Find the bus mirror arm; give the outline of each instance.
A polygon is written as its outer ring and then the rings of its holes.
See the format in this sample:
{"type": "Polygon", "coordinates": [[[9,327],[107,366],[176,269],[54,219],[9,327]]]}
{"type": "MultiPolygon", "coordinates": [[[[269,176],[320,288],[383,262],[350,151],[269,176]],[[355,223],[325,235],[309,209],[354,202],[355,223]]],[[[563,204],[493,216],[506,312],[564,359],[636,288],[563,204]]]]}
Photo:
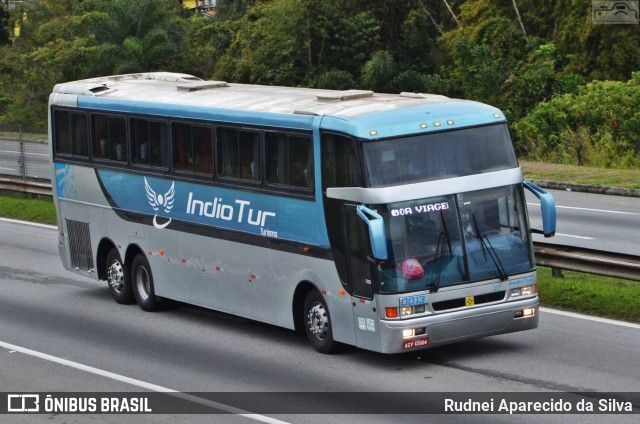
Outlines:
{"type": "Polygon", "coordinates": [[[384,224],[384,220],[381,215],[363,205],[361,205],[356,208],[357,215],[364,221],[368,228],[371,247],[374,258],[380,260],[387,260],[387,243],[386,232],[384,224]]]}
{"type": "Polygon", "coordinates": [[[534,194],[540,201],[543,225],[543,230],[532,230],[531,233],[541,233],[547,238],[555,236],[556,226],[556,209],[555,202],[552,195],[538,186],[528,181],[523,182],[524,187],[534,194]]]}

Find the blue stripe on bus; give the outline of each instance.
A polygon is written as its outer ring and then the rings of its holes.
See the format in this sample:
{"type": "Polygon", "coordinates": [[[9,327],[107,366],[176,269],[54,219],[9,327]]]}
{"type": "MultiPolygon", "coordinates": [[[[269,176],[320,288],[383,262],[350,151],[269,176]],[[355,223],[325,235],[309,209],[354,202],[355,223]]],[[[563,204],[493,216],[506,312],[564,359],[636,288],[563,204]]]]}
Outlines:
{"type": "Polygon", "coordinates": [[[252,234],[269,238],[284,239],[321,246],[329,246],[321,204],[313,201],[229,189],[174,180],[108,170],[96,170],[112,202],[120,209],[154,216],[154,224],[159,231],[173,219],[252,234]]]}

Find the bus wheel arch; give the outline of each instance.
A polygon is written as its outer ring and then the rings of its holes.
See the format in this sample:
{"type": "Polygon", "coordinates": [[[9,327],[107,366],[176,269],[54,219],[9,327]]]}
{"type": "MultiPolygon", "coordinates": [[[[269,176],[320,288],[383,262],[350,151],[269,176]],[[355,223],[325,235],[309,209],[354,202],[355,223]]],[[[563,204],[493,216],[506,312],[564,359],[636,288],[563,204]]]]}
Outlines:
{"type": "Polygon", "coordinates": [[[99,280],[107,280],[109,291],[116,302],[122,304],[131,304],[134,300],[128,270],[115,244],[109,239],[104,238],[99,244],[97,253],[98,273],[99,280]]]}
{"type": "Polygon", "coordinates": [[[305,301],[307,296],[309,292],[314,291],[318,291],[317,287],[312,283],[308,281],[301,281],[296,288],[293,297],[292,306],[292,310],[294,325],[296,331],[304,332],[305,325],[304,318],[304,311],[305,301]]]}
{"type": "Polygon", "coordinates": [[[97,251],[96,258],[98,277],[101,280],[107,280],[107,256],[111,250],[117,248],[111,239],[103,238],[98,245],[97,251]]]}

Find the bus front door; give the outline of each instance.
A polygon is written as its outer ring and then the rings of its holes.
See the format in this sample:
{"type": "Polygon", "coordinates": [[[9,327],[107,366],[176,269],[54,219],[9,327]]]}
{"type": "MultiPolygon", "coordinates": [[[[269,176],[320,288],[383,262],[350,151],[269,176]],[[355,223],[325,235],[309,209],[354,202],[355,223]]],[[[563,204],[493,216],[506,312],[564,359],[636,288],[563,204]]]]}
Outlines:
{"type": "Polygon", "coordinates": [[[345,240],[348,274],[348,284],[351,292],[353,308],[356,339],[358,347],[375,350],[380,350],[380,338],[379,333],[377,307],[374,297],[374,283],[372,279],[372,269],[373,265],[368,227],[356,212],[357,205],[346,204],[343,209],[345,225],[345,240]]]}

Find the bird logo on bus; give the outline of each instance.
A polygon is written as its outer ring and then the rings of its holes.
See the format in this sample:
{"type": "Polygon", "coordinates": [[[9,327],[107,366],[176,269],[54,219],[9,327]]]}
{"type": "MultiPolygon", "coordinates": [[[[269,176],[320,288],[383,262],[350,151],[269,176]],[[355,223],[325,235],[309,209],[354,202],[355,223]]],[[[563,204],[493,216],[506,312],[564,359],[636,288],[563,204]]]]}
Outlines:
{"type": "MultiPolygon", "coordinates": [[[[143,177],[148,201],[154,211],[158,211],[161,209],[167,214],[171,212],[174,204],[175,194],[175,182],[173,182],[169,190],[164,195],[156,193],[146,179],[146,177],[143,177]]],[[[160,229],[166,228],[171,222],[172,218],[170,218],[166,223],[160,224],[157,221],[158,214],[155,214],[153,220],[153,224],[155,228],[160,229]]]]}

